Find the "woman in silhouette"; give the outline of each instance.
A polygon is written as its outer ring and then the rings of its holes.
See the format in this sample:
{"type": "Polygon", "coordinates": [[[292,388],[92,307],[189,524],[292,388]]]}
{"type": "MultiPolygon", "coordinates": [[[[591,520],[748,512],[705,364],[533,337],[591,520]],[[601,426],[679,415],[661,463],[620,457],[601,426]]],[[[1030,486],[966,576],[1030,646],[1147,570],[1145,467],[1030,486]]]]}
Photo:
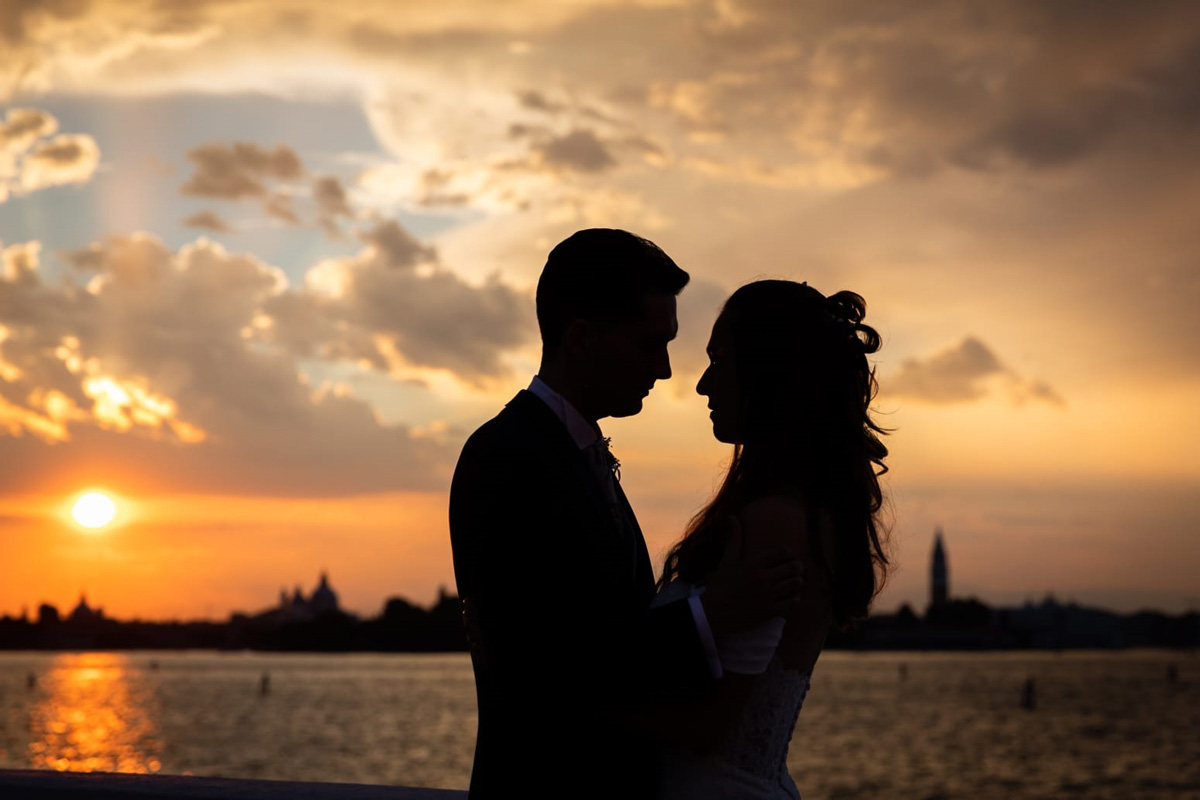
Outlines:
{"type": "Polygon", "coordinates": [[[713,327],[707,350],[710,362],[696,389],[709,400],[714,437],[733,446],[733,457],[718,492],[694,518],[667,557],[658,596],[661,601],[702,592],[729,547],[756,549],[782,547],[802,558],[805,582],[802,600],[786,618],[777,618],[715,641],[725,675],[706,698],[674,707],[660,791],[661,797],[799,798],[786,764],[789,743],[815,666],[830,626],[847,627],[864,618],[883,581],[888,564],[880,519],[882,496],[879,480],[887,452],[870,409],[877,387],[867,356],[880,348],[880,335],[864,322],[864,298],[846,290],[827,297],[805,283],[767,279],[740,287],[728,300],[713,327]]]}

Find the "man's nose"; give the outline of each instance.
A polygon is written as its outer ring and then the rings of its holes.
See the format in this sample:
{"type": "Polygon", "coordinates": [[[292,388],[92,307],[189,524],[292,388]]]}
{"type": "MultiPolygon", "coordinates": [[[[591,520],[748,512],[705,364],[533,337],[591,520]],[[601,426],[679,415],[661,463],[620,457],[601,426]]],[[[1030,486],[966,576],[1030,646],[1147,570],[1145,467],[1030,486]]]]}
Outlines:
{"type": "Polygon", "coordinates": [[[655,375],[657,380],[665,380],[670,378],[672,374],[669,357],[665,350],[659,362],[656,366],[656,370],[655,375]]]}

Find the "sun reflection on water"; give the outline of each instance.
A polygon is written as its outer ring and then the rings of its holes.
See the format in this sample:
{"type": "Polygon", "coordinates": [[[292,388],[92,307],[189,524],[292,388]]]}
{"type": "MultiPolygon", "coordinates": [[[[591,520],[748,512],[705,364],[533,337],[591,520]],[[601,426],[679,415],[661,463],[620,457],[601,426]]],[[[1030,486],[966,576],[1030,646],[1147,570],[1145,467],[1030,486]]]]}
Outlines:
{"type": "Polygon", "coordinates": [[[40,697],[31,714],[29,756],[32,767],[59,771],[143,773],[156,772],[161,768],[161,744],[149,711],[153,697],[144,675],[124,655],[104,653],[65,654],[56,658],[50,671],[39,684],[40,697]]]}

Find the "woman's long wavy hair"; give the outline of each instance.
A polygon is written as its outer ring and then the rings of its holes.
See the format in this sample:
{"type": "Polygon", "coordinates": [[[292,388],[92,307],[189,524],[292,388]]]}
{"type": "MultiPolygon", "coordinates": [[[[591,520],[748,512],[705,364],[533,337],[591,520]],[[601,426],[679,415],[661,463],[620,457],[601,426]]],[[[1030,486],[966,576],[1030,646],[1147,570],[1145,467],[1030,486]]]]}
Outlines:
{"type": "Polygon", "coordinates": [[[728,328],[741,400],[741,438],[724,479],[714,498],[692,518],[681,540],[669,551],[660,585],[676,577],[695,584],[704,584],[720,559],[728,536],[727,520],[756,498],[779,493],[795,496],[807,509],[812,550],[829,578],[834,623],[847,628],[866,616],[871,602],[882,587],[889,563],[884,547],[887,530],[880,519],[883,497],[879,479],[887,470],[884,460],[888,451],[879,436],[887,432],[872,419],[870,406],[878,387],[866,356],[879,350],[882,340],[875,329],[862,323],[867,305],[860,295],[845,290],[827,297],[806,284],[780,280],[762,280],[742,286],[727,300],[718,321],[728,328]],[[832,537],[821,536],[821,520],[832,521],[832,537]]]}

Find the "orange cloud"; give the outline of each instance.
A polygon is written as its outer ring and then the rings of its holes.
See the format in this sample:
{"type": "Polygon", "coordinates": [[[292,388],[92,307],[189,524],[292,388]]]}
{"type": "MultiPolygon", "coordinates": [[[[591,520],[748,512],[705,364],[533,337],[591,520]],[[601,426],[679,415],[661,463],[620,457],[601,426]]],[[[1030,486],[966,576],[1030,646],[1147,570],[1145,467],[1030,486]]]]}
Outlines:
{"type": "Polygon", "coordinates": [[[1007,389],[1013,401],[1037,400],[1060,406],[1064,402],[1055,390],[1042,381],[1024,379],[1002,363],[989,347],[976,337],[968,336],[956,345],[941,350],[925,360],[907,358],[896,373],[881,379],[881,389],[887,396],[901,397],[932,404],[944,404],[970,402],[981,399],[991,393],[993,383],[998,379],[1007,389]]]}
{"type": "MultiPolygon", "coordinates": [[[[175,485],[198,491],[335,494],[443,484],[450,446],[439,438],[415,437],[405,425],[384,425],[371,407],[349,392],[325,393],[311,389],[294,353],[263,341],[272,326],[264,310],[287,284],[279,270],[203,239],[174,253],[150,235],[110,238],[64,256],[89,281],[86,291],[67,283],[51,288],[39,280],[36,242],[7,248],[0,290],[0,319],[6,332],[2,343],[4,430],[29,432],[58,443],[54,448],[27,438],[0,437],[4,480],[31,489],[111,478],[125,486],[159,490],[175,485]]],[[[387,318],[353,320],[367,331],[387,318]]],[[[380,270],[398,268],[380,260],[380,270]]]]}

